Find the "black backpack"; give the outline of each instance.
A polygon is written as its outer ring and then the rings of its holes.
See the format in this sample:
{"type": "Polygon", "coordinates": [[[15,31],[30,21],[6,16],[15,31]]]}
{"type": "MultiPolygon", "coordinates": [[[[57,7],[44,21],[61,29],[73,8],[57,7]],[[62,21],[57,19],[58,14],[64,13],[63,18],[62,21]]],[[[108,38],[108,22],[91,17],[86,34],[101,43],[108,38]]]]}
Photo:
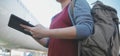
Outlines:
{"type": "MultiPolygon", "coordinates": [[[[94,33],[86,39],[78,41],[78,56],[119,56],[119,32],[118,28],[119,30],[118,25],[119,24],[118,21],[119,21],[117,15],[117,11],[113,8],[109,6],[105,5],[101,2],[100,1],[96,1],[94,5],[91,10],[91,13],[94,19],[94,33]]],[[[75,2],[71,3],[74,4],[74,3],[75,2]]]]}

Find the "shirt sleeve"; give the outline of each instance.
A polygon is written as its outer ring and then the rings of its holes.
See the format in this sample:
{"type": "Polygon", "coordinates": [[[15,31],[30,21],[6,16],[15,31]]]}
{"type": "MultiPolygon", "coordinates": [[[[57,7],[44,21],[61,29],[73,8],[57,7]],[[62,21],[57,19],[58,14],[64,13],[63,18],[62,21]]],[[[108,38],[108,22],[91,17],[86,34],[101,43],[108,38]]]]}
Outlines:
{"type": "Polygon", "coordinates": [[[46,45],[44,47],[48,48],[49,44],[50,38],[48,38],[47,41],[46,45]]]}
{"type": "Polygon", "coordinates": [[[74,14],[74,19],[73,19],[75,24],[77,36],[77,39],[84,39],[91,35],[93,32],[93,22],[94,24],[93,19],[91,13],[91,9],[89,5],[86,0],[75,0],[74,6],[74,10],[73,14],[74,12],[73,16],[74,14]]]}

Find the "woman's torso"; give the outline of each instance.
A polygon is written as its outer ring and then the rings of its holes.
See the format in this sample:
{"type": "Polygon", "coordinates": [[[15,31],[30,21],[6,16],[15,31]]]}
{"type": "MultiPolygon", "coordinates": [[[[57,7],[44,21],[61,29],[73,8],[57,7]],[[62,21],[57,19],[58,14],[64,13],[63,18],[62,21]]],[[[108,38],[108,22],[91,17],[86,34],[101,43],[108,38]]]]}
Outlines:
{"type": "MultiPolygon", "coordinates": [[[[67,39],[58,39],[51,37],[49,43],[49,47],[48,45],[49,49],[48,52],[48,56],[77,56],[77,40],[67,39]]],[[[51,29],[61,28],[68,27],[72,26],[72,24],[69,17],[68,12],[68,6],[64,8],[62,12],[61,12],[55,16],[51,23],[50,28],[51,29]]]]}

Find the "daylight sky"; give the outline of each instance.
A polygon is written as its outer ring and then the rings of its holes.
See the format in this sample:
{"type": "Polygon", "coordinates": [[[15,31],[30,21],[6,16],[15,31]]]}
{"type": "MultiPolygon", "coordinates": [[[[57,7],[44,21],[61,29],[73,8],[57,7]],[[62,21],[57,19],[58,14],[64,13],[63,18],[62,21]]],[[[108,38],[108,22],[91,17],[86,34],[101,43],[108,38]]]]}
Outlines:
{"type": "MultiPolygon", "coordinates": [[[[61,7],[59,3],[57,2],[55,1],[57,0],[21,0],[26,7],[32,14],[34,16],[35,16],[39,23],[45,26],[45,27],[49,27],[51,20],[52,17],[56,14],[61,11],[61,7]]],[[[116,8],[117,12],[118,10],[118,15],[120,19],[120,0],[99,0],[106,4],[115,8],[116,8]]],[[[91,3],[95,2],[97,0],[87,0],[91,7],[91,3]]]]}

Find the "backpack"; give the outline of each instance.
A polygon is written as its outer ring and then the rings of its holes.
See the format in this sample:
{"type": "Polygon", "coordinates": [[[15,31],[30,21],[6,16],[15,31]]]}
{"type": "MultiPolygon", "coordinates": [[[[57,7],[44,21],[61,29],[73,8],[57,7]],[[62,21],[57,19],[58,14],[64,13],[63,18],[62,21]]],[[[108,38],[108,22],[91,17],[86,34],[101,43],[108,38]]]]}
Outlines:
{"type": "MultiPolygon", "coordinates": [[[[93,31],[94,33],[86,39],[82,40],[79,40],[78,43],[78,56],[119,56],[119,32],[118,23],[119,25],[118,20],[119,22],[117,15],[117,11],[113,8],[109,6],[105,5],[100,1],[96,1],[93,6],[91,10],[91,13],[93,17],[94,21],[94,29],[93,31]]],[[[74,4],[74,2],[71,3],[74,4]]],[[[73,7],[72,8],[73,10],[73,7]]]]}

